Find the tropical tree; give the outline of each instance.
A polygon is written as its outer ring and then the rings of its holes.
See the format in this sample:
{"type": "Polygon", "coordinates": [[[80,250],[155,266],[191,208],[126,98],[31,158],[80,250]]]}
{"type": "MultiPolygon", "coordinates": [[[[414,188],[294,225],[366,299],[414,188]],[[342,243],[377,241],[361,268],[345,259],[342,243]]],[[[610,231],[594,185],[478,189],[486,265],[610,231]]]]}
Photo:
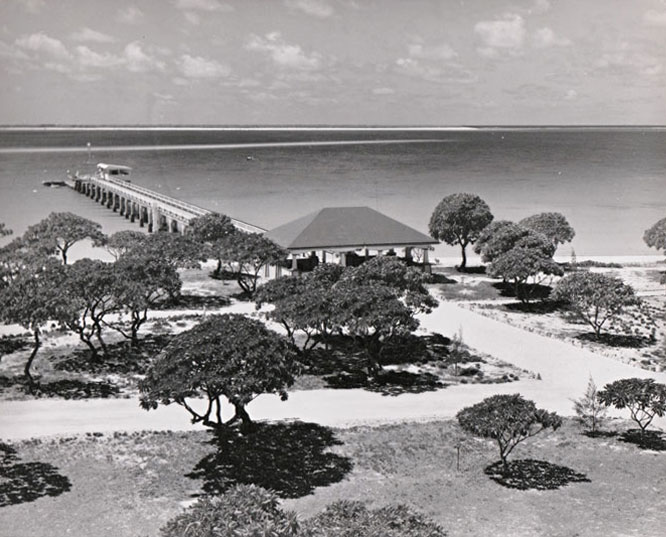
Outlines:
{"type": "Polygon", "coordinates": [[[488,269],[489,275],[501,278],[506,282],[511,282],[514,287],[515,293],[522,303],[526,304],[530,302],[535,288],[551,276],[563,274],[563,270],[552,258],[553,249],[551,243],[543,236],[535,234],[526,236],[519,240],[516,246],[494,258],[488,269]]]}
{"type": "Polygon", "coordinates": [[[211,254],[216,258],[218,263],[214,274],[219,275],[222,269],[223,261],[223,256],[226,250],[226,238],[239,233],[228,216],[217,213],[212,213],[193,219],[189,224],[188,229],[191,237],[197,241],[206,244],[210,249],[211,254]]]}
{"type": "Polygon", "coordinates": [[[74,244],[85,239],[90,239],[94,245],[103,245],[107,237],[102,233],[100,224],[69,212],[53,212],[45,219],[30,227],[23,236],[23,240],[30,246],[43,249],[52,254],[60,254],[63,264],[67,264],[67,253],[74,244]]]}
{"type": "Polygon", "coordinates": [[[596,339],[600,338],[602,329],[606,322],[618,317],[629,307],[640,303],[631,286],[626,284],[619,278],[592,272],[577,272],[567,275],[558,282],[551,296],[554,300],[564,303],[574,315],[590,325],[593,329],[596,339]]]}
{"type": "MultiPolygon", "coordinates": [[[[654,224],[652,227],[645,231],[644,236],[644,242],[650,247],[660,250],[666,251],[666,218],[663,218],[654,224]]],[[[661,278],[661,283],[666,285],[666,272],[663,272],[661,278]]]]}
{"type": "Polygon", "coordinates": [[[247,404],[261,393],[278,393],[283,401],[287,398],[286,389],[293,384],[298,368],[293,347],[286,338],[270,330],[261,322],[242,315],[226,314],[210,317],[193,328],[176,336],[162,354],[154,361],[140,385],[141,394],[141,406],[147,410],[157,408],[158,404],[168,405],[174,402],[182,406],[190,413],[193,423],[201,423],[209,427],[218,428],[240,421],[243,430],[250,428],[251,420],[245,408],[247,404]],[[221,397],[225,397],[235,409],[234,417],[225,422],[222,417],[221,397]],[[208,402],[204,411],[197,411],[187,400],[193,397],[205,397],[208,402]]]}
{"type": "Polygon", "coordinates": [[[49,257],[49,253],[41,249],[32,247],[19,237],[14,239],[8,244],[0,248],[0,288],[8,285],[18,276],[27,271],[31,270],[31,266],[42,266],[49,257]]]}
{"type": "Polygon", "coordinates": [[[597,397],[602,404],[620,409],[626,408],[630,410],[631,418],[640,428],[641,439],[643,439],[647,428],[656,416],[662,417],[666,412],[666,385],[657,383],[652,379],[628,378],[615,381],[606,385],[603,390],[598,392],[597,397]]]}
{"type": "Polygon", "coordinates": [[[5,223],[1,222],[0,223],[0,236],[7,236],[12,234],[13,232],[11,229],[7,228],[5,223]]]}
{"type": "Polygon", "coordinates": [[[495,221],[482,230],[474,246],[474,251],[482,256],[482,262],[490,263],[497,257],[513,248],[522,239],[531,233],[527,228],[513,222],[504,220],[495,221]]]}
{"type": "Polygon", "coordinates": [[[562,420],[556,413],[537,408],[533,401],[527,400],[517,393],[513,395],[497,395],[489,397],[471,407],[467,407],[458,412],[457,417],[460,426],[466,431],[480,437],[492,439],[497,443],[504,472],[508,472],[508,465],[507,458],[518,444],[549,428],[556,430],[561,426],[562,420]]]}
{"type": "Polygon", "coordinates": [[[518,223],[524,227],[543,235],[556,246],[572,240],[576,234],[574,230],[566,219],[561,213],[553,212],[544,212],[525,218],[518,223]]]}
{"type": "Polygon", "coordinates": [[[477,195],[465,193],[456,193],[442,199],[433,212],[429,224],[429,231],[433,237],[450,245],[460,245],[462,254],[461,270],[465,269],[467,261],[466,252],[466,247],[477,240],[481,231],[491,223],[493,216],[488,205],[477,195]]]}
{"type": "Polygon", "coordinates": [[[125,329],[121,319],[108,325],[130,340],[132,347],[139,345],[138,332],[141,326],[147,321],[149,308],[153,307],[160,301],[179,294],[182,283],[178,273],[172,265],[164,263],[160,258],[148,255],[124,255],[114,264],[114,279],[110,291],[116,306],[120,311],[130,315],[129,331],[125,329]]]}
{"type": "Polygon", "coordinates": [[[175,269],[196,268],[200,268],[200,262],[205,260],[205,252],[202,251],[201,244],[195,241],[188,235],[184,235],[177,233],[172,233],[158,232],[146,236],[145,240],[136,245],[124,254],[139,257],[144,255],[153,258],[158,258],[170,265],[175,269]]]}
{"type": "Polygon", "coordinates": [[[248,296],[252,296],[256,290],[259,273],[263,266],[277,264],[283,261],[288,255],[288,251],[283,248],[261,234],[253,233],[238,232],[226,237],[220,245],[219,255],[226,260],[240,287],[248,296]]]}
{"type": "Polygon", "coordinates": [[[113,289],[116,279],[113,264],[85,258],[77,261],[66,270],[67,276],[62,287],[63,294],[69,302],[70,306],[60,319],[68,328],[78,334],[81,341],[87,345],[91,352],[93,360],[99,360],[98,350],[92,340],[94,336],[98,342],[105,356],[107,352],[107,348],[101,333],[105,324],[104,319],[107,315],[119,311],[113,295],[113,289]]]}
{"type": "Polygon", "coordinates": [[[30,372],[32,364],[41,345],[41,335],[43,327],[49,322],[66,317],[69,310],[70,304],[62,289],[66,279],[66,275],[63,265],[52,259],[45,259],[42,264],[31,266],[29,270],[25,270],[20,273],[5,287],[0,292],[0,319],[5,323],[15,323],[20,325],[31,332],[33,336],[33,348],[24,367],[24,375],[31,389],[34,385],[34,380],[30,372]]]}
{"type": "Polygon", "coordinates": [[[140,246],[147,240],[148,236],[144,233],[138,231],[128,230],[121,230],[110,235],[105,245],[106,248],[113,257],[117,260],[123,255],[131,250],[140,251],[140,246]]]}

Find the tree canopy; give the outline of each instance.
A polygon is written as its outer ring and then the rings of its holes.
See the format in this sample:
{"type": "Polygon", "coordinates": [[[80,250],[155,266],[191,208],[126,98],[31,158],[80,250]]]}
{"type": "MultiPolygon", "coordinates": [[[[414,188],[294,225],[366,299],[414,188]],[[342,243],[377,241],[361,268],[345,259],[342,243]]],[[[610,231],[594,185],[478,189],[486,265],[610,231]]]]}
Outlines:
{"type": "Polygon", "coordinates": [[[286,390],[294,381],[294,376],[299,368],[293,347],[286,338],[270,330],[261,322],[242,315],[226,314],[208,318],[193,328],[176,336],[162,354],[154,361],[140,385],[142,408],[155,409],[160,403],[167,405],[174,402],[184,407],[191,414],[193,423],[199,422],[211,427],[221,427],[241,419],[243,428],[249,426],[252,422],[244,406],[261,393],[276,393],[284,400],[288,397],[286,390]],[[225,397],[235,407],[235,416],[226,422],[222,418],[221,397],[225,397]],[[198,411],[188,403],[187,398],[204,397],[209,401],[204,411],[198,411]]]}
{"type": "Polygon", "coordinates": [[[28,245],[46,250],[51,254],[60,254],[63,264],[67,264],[67,253],[74,244],[85,239],[90,239],[94,245],[103,245],[107,237],[102,233],[100,224],[69,212],[53,212],[47,218],[28,228],[23,238],[28,245]]]}
{"type": "Polygon", "coordinates": [[[606,385],[597,395],[600,402],[607,406],[613,406],[619,409],[627,408],[630,412],[632,420],[637,423],[641,431],[641,436],[644,436],[645,431],[656,416],[663,416],[666,412],[666,385],[657,383],[652,379],[628,378],[615,381],[606,385]]]}
{"type": "Polygon", "coordinates": [[[492,222],[493,216],[488,205],[477,195],[466,193],[456,193],[442,199],[433,212],[429,224],[429,232],[435,238],[451,245],[460,244],[462,254],[461,269],[466,268],[466,247],[477,240],[482,230],[492,222]]]}
{"type": "Polygon", "coordinates": [[[113,257],[117,260],[124,254],[131,250],[140,251],[140,246],[149,238],[146,234],[139,231],[129,230],[123,230],[114,233],[108,237],[105,247],[113,257]]]}
{"type": "Polygon", "coordinates": [[[5,223],[1,222],[0,223],[0,237],[3,236],[7,236],[12,234],[13,232],[11,229],[7,228],[5,223]]]}
{"type": "Polygon", "coordinates": [[[552,294],[554,300],[565,303],[576,316],[590,325],[594,330],[595,336],[599,339],[603,327],[606,322],[618,316],[629,307],[640,303],[632,287],[626,284],[619,278],[592,272],[577,272],[568,275],[558,282],[552,294]]]}
{"type": "Polygon", "coordinates": [[[504,220],[494,221],[481,232],[475,244],[474,248],[475,252],[481,255],[483,262],[488,263],[492,262],[495,258],[511,249],[522,239],[531,233],[527,228],[513,222],[504,220]]]}
{"type": "Polygon", "coordinates": [[[647,230],[645,232],[643,237],[646,244],[650,247],[660,250],[666,250],[666,217],[660,220],[647,230]]]}
{"type": "Polygon", "coordinates": [[[543,235],[556,246],[572,240],[576,234],[574,230],[566,219],[561,213],[553,212],[545,212],[530,216],[520,221],[519,224],[524,227],[543,235]]]}
{"type": "Polygon", "coordinates": [[[478,436],[491,439],[497,442],[504,471],[508,470],[507,458],[516,446],[521,442],[549,428],[556,430],[561,426],[562,420],[556,413],[537,408],[533,401],[527,400],[517,393],[513,395],[497,395],[489,397],[471,407],[467,407],[458,412],[457,417],[460,426],[466,431],[478,436]]]}

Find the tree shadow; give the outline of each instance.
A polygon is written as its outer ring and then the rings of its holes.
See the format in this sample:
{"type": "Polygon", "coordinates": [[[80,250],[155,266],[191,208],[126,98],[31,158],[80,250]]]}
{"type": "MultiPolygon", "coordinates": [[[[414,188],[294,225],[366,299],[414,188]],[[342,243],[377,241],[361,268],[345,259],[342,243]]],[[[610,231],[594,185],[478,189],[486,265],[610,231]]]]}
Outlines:
{"type": "Polygon", "coordinates": [[[530,303],[522,305],[529,310],[528,306],[533,306],[535,305],[534,301],[546,301],[550,295],[552,288],[549,286],[538,284],[519,284],[517,293],[514,285],[506,282],[498,282],[491,285],[499,291],[501,296],[511,298],[529,297],[530,303]]]}
{"type": "Polygon", "coordinates": [[[469,274],[486,274],[486,267],[485,265],[482,265],[478,266],[470,266],[463,268],[458,267],[460,266],[456,266],[456,270],[459,272],[469,274]]]}
{"type": "Polygon", "coordinates": [[[446,275],[442,273],[432,273],[430,279],[429,283],[450,285],[451,284],[458,284],[459,282],[452,278],[450,278],[446,275]]]}
{"type": "Polygon", "coordinates": [[[542,301],[526,303],[518,302],[505,305],[505,308],[510,311],[517,311],[522,313],[537,314],[544,314],[556,312],[560,309],[560,305],[558,302],[547,300],[542,300],[542,301]]]}
{"type": "Polygon", "coordinates": [[[352,468],[352,463],[349,458],[327,451],[330,447],[343,444],[335,436],[331,429],[314,423],[293,422],[289,423],[256,423],[248,434],[241,435],[236,429],[226,429],[218,431],[210,442],[218,447],[216,452],[204,457],[187,477],[203,480],[203,490],[209,494],[220,494],[235,484],[254,484],[274,491],[282,498],[296,498],[312,493],[316,487],[324,486],[341,481],[352,468]]]}
{"type": "Polygon", "coordinates": [[[589,342],[600,343],[610,347],[625,348],[642,348],[650,346],[654,343],[649,337],[637,335],[617,334],[602,333],[598,338],[594,333],[588,332],[576,335],[576,339],[589,342]]]}
{"type": "Polygon", "coordinates": [[[161,303],[154,309],[163,310],[194,309],[201,309],[205,308],[210,309],[217,309],[228,306],[231,302],[229,298],[224,296],[181,295],[176,298],[161,303]]]}
{"type": "Polygon", "coordinates": [[[7,390],[13,387],[22,392],[36,398],[47,397],[59,397],[67,400],[97,398],[106,398],[117,397],[120,393],[120,388],[111,382],[103,381],[93,381],[74,379],[64,379],[48,382],[41,382],[38,378],[31,387],[23,376],[5,377],[0,375],[0,392],[7,390]]]}
{"type": "Polygon", "coordinates": [[[625,432],[619,437],[620,441],[633,444],[643,450],[666,451],[666,437],[661,431],[647,430],[641,435],[640,429],[632,429],[625,432]]]}
{"type": "Polygon", "coordinates": [[[485,468],[484,472],[494,481],[505,487],[521,490],[555,490],[572,483],[591,482],[585,475],[567,467],[556,465],[548,462],[531,459],[524,459],[508,462],[508,470],[504,470],[501,461],[496,462],[485,468]]]}
{"type": "Polygon", "coordinates": [[[594,431],[586,430],[582,434],[590,438],[612,438],[618,435],[618,431],[606,431],[598,430],[594,431]]]}
{"type": "Polygon", "coordinates": [[[13,353],[28,347],[29,344],[27,340],[19,336],[2,336],[0,339],[0,357],[9,354],[13,353]]]}
{"type": "Polygon", "coordinates": [[[144,374],[153,357],[158,354],[166,347],[174,335],[164,334],[151,334],[140,340],[140,346],[132,348],[128,340],[107,345],[107,355],[99,355],[95,360],[91,352],[86,348],[77,349],[67,356],[53,359],[53,365],[55,370],[78,373],[83,372],[95,374],[107,374],[140,375],[144,374]]]}
{"type": "Polygon", "coordinates": [[[0,443],[0,507],[34,501],[41,497],[48,496],[57,496],[71,489],[71,484],[68,478],[58,473],[58,469],[51,464],[38,462],[21,463],[15,449],[8,444],[0,443]]]}
{"type": "Polygon", "coordinates": [[[440,389],[447,386],[435,375],[427,372],[415,373],[404,371],[386,370],[372,377],[361,371],[346,373],[340,373],[324,377],[328,387],[336,389],[348,389],[359,388],[389,396],[396,396],[407,393],[417,394],[440,389]]]}

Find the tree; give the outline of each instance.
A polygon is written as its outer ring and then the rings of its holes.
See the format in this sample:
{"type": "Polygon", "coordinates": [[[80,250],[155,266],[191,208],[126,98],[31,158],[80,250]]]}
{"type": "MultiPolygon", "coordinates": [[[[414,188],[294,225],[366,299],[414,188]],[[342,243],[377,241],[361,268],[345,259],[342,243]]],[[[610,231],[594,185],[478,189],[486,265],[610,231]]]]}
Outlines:
{"type": "Polygon", "coordinates": [[[74,244],[85,239],[90,239],[94,245],[104,245],[106,237],[101,230],[101,225],[97,223],[69,212],[53,212],[48,217],[37,224],[29,227],[22,238],[30,245],[35,245],[46,250],[51,254],[59,253],[64,264],[67,264],[67,253],[74,244]]]}
{"type": "Polygon", "coordinates": [[[556,246],[574,240],[575,232],[566,219],[561,213],[553,212],[544,212],[526,218],[520,221],[519,225],[532,230],[543,235],[556,246]]]}
{"type": "Polygon", "coordinates": [[[17,277],[34,266],[42,266],[51,255],[42,249],[27,244],[21,237],[14,239],[8,244],[0,248],[0,288],[7,286],[17,277]]]}
{"type": "Polygon", "coordinates": [[[34,385],[34,380],[30,372],[32,364],[41,345],[41,330],[50,321],[60,319],[66,316],[70,306],[66,296],[62,291],[66,276],[64,268],[61,264],[52,259],[47,259],[40,265],[35,265],[17,275],[5,288],[0,291],[0,317],[3,322],[19,324],[32,333],[34,342],[32,351],[24,367],[24,374],[31,389],[34,385]]]}
{"type": "Polygon", "coordinates": [[[220,247],[220,256],[226,260],[240,287],[248,296],[252,296],[256,289],[259,272],[262,266],[281,263],[288,255],[288,251],[283,248],[261,234],[255,233],[238,232],[225,238],[220,247]]]}
{"type": "Polygon", "coordinates": [[[471,407],[467,407],[458,412],[457,417],[459,424],[465,431],[481,437],[495,440],[498,446],[501,460],[504,471],[508,471],[507,458],[516,446],[521,442],[549,428],[556,430],[561,426],[562,420],[556,413],[536,408],[534,401],[526,400],[519,394],[512,395],[497,395],[489,397],[471,407]]]}
{"type": "Polygon", "coordinates": [[[148,255],[122,255],[114,265],[114,277],[110,292],[118,309],[128,314],[130,318],[129,332],[123,328],[121,320],[109,325],[131,341],[132,348],[139,344],[138,333],[139,329],[148,320],[148,310],[161,300],[179,294],[182,283],[177,271],[172,265],[164,263],[160,258],[148,255]]]}
{"type": "Polygon", "coordinates": [[[259,321],[241,315],[227,314],[210,317],[193,328],[176,336],[162,354],[154,361],[140,385],[142,407],[148,410],[156,408],[159,403],[166,405],[174,402],[182,406],[191,414],[193,423],[200,422],[209,427],[219,428],[241,420],[241,426],[244,430],[252,424],[245,406],[261,393],[277,393],[284,401],[287,397],[286,388],[292,385],[298,368],[293,347],[286,338],[268,329],[259,321]],[[235,409],[235,415],[226,422],[222,420],[221,396],[225,396],[235,409]],[[197,412],[186,400],[192,397],[205,397],[208,401],[207,408],[202,412],[197,412]]]}
{"type": "Polygon", "coordinates": [[[6,227],[5,223],[1,222],[0,223],[0,237],[3,236],[7,236],[12,234],[13,232],[12,230],[6,227]]]}
{"type": "Polygon", "coordinates": [[[565,276],[557,285],[552,294],[553,300],[564,302],[574,314],[594,328],[595,338],[600,339],[601,331],[606,322],[619,316],[629,307],[640,303],[631,286],[624,284],[620,278],[608,276],[600,273],[586,272],[577,272],[565,276]]]}
{"type": "Polygon", "coordinates": [[[205,256],[200,244],[195,241],[189,236],[176,233],[158,232],[146,236],[145,240],[135,246],[126,252],[125,255],[138,257],[145,256],[153,258],[158,258],[170,265],[175,269],[188,268],[200,268],[200,262],[205,260],[205,256]]]}
{"type": "Polygon", "coordinates": [[[663,218],[655,223],[652,227],[645,231],[643,238],[645,243],[650,247],[660,250],[666,250],[666,218],[663,218]]]}
{"type": "Polygon", "coordinates": [[[429,231],[433,237],[450,245],[460,244],[462,253],[461,270],[465,269],[467,260],[466,255],[466,247],[477,240],[481,231],[492,222],[493,216],[488,205],[479,196],[466,193],[456,193],[443,198],[434,210],[429,223],[429,231]]]}
{"type": "Polygon", "coordinates": [[[160,537],[249,537],[253,536],[294,537],[301,535],[297,518],[295,513],[281,510],[279,499],[276,494],[254,485],[235,485],[221,496],[203,498],[168,522],[160,531],[160,537]]]}
{"type": "Polygon", "coordinates": [[[590,376],[587,388],[584,394],[580,399],[574,400],[574,409],[579,420],[592,434],[596,433],[607,412],[606,408],[599,400],[597,396],[599,393],[592,378],[590,376]]]}
{"type": "Polygon", "coordinates": [[[226,244],[225,239],[240,232],[235,227],[229,217],[225,215],[217,213],[212,213],[193,219],[189,224],[188,229],[191,237],[197,241],[208,245],[212,255],[216,258],[218,262],[215,274],[219,275],[221,271],[223,262],[223,256],[226,244]]]}
{"type": "Polygon", "coordinates": [[[523,304],[528,304],[537,285],[553,275],[563,275],[563,270],[552,258],[552,245],[546,238],[539,235],[525,235],[514,247],[494,258],[488,269],[489,275],[496,277],[501,277],[503,281],[513,283],[516,296],[523,304]]]}
{"type": "Polygon", "coordinates": [[[138,231],[128,230],[124,230],[113,233],[108,239],[105,245],[106,248],[116,261],[123,255],[131,250],[140,251],[140,247],[149,238],[146,234],[138,231]]]}
{"type": "Polygon", "coordinates": [[[666,385],[656,382],[652,379],[629,378],[615,381],[606,385],[597,395],[598,401],[607,406],[613,406],[618,409],[629,408],[632,420],[637,423],[640,429],[641,439],[643,439],[645,431],[656,416],[662,417],[666,412],[666,385]]]}
{"type": "Polygon", "coordinates": [[[528,229],[510,221],[502,220],[500,221],[495,221],[482,230],[474,246],[474,251],[481,255],[483,262],[488,263],[492,262],[495,258],[511,249],[523,238],[531,233],[528,229]]]}
{"type": "Polygon", "coordinates": [[[68,267],[67,276],[62,288],[63,294],[70,303],[70,307],[60,319],[68,328],[78,334],[80,339],[89,347],[94,361],[99,359],[98,350],[91,340],[94,336],[101,346],[103,354],[107,355],[107,348],[102,336],[104,319],[108,314],[118,311],[118,307],[114,299],[112,290],[116,280],[113,264],[85,258],[77,261],[72,265],[68,267]]]}

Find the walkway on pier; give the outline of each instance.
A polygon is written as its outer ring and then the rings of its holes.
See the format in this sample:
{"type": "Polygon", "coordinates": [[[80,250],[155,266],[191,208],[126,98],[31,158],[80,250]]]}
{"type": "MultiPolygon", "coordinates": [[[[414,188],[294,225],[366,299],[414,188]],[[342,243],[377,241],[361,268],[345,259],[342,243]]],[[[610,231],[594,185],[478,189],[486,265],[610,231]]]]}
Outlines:
{"type": "MultiPolygon", "coordinates": [[[[134,184],[129,181],[130,168],[125,166],[98,164],[96,174],[92,176],[74,176],[68,183],[73,189],[87,196],[133,222],[137,221],[141,227],[147,226],[148,232],[159,231],[184,232],[192,219],[213,213],[213,211],[177,199],[134,184]]],[[[232,223],[240,230],[253,233],[263,233],[266,229],[232,218],[232,223]]]]}

